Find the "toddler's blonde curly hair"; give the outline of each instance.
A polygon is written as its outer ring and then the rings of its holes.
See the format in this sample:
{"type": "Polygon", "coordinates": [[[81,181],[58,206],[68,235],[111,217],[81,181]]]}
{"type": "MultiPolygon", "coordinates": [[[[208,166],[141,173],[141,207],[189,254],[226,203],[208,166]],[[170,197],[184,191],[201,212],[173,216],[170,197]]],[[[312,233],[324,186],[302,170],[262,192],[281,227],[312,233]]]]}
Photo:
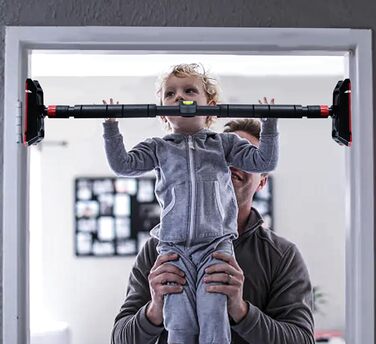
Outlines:
{"type": "MultiPolygon", "coordinates": [[[[208,104],[211,103],[218,103],[220,100],[220,90],[217,79],[206,71],[202,64],[192,63],[188,64],[180,64],[172,66],[170,71],[160,76],[158,80],[156,85],[157,89],[157,95],[160,99],[160,103],[162,106],[162,90],[165,85],[166,81],[172,76],[180,78],[189,77],[195,77],[199,79],[202,83],[207,99],[208,104]]],[[[215,120],[216,116],[208,116],[206,121],[206,125],[208,128],[212,125],[215,120]]],[[[166,124],[167,130],[171,130],[170,124],[166,121],[165,117],[161,116],[162,121],[166,124]]]]}

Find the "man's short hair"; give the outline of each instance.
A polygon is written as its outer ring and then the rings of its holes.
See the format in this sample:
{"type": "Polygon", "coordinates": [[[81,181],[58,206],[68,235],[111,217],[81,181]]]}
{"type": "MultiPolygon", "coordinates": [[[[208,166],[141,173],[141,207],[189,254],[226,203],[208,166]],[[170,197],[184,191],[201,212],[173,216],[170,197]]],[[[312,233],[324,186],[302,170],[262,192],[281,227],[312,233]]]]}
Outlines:
{"type": "Polygon", "coordinates": [[[228,132],[243,131],[251,135],[259,140],[260,138],[261,125],[259,120],[252,118],[249,118],[245,119],[238,119],[232,120],[226,123],[225,125],[224,132],[228,132]]]}

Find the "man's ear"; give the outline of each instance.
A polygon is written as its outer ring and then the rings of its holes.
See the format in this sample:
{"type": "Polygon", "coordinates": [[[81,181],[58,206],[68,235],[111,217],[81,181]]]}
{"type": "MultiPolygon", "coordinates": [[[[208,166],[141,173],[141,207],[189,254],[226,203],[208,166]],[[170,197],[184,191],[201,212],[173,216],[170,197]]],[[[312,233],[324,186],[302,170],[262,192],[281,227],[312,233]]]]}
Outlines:
{"type": "Polygon", "coordinates": [[[261,178],[258,186],[256,192],[257,192],[263,189],[265,186],[268,180],[268,176],[266,174],[265,176],[261,176],[261,178]]]}

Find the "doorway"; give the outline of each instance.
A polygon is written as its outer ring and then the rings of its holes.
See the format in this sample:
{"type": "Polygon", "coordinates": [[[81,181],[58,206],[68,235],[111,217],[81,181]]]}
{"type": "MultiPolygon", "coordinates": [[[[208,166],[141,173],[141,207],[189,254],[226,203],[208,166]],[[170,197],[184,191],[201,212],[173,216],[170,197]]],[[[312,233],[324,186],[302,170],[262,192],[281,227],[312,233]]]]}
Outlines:
{"type": "MultiPolygon", "coordinates": [[[[368,263],[373,261],[373,227],[373,214],[363,206],[373,204],[373,195],[372,165],[366,157],[372,156],[372,122],[371,81],[369,77],[369,71],[363,75],[361,66],[370,62],[369,32],[351,29],[353,36],[340,30],[314,30],[232,29],[182,28],[179,42],[173,31],[166,28],[160,28],[160,32],[165,32],[163,38],[156,39],[155,32],[145,28],[124,28],[125,36],[120,38],[114,31],[97,28],[86,28],[82,30],[61,29],[35,28],[40,30],[39,35],[29,36],[31,30],[8,30],[7,40],[15,39],[6,53],[6,91],[5,106],[6,111],[14,108],[14,100],[22,99],[22,86],[20,82],[27,74],[27,55],[31,48],[38,49],[49,47],[71,49],[75,46],[93,49],[104,49],[97,38],[106,36],[107,49],[147,51],[154,50],[173,52],[177,50],[216,53],[230,52],[239,55],[267,53],[271,55],[298,53],[304,55],[312,54],[321,55],[350,53],[349,64],[349,74],[353,83],[353,116],[354,142],[353,147],[345,156],[347,168],[347,190],[346,194],[347,216],[346,259],[350,266],[346,268],[346,293],[347,341],[353,343],[361,343],[373,337],[373,291],[373,265],[368,263]],[[16,52],[19,57],[19,68],[12,67],[9,62],[10,56],[16,52]],[[193,33],[200,34],[200,40],[191,38],[193,33]],[[354,44],[360,48],[352,55],[354,44]],[[72,35],[75,31],[76,43],[72,43],[72,35]],[[362,109],[362,123],[357,119],[362,109]],[[353,280],[354,271],[358,279],[355,284],[353,280]],[[366,165],[369,169],[358,169],[366,165]],[[368,124],[365,128],[364,118],[368,124]],[[65,30],[65,36],[60,34],[65,30]]],[[[14,225],[18,230],[11,233],[4,231],[4,338],[18,338],[18,342],[27,342],[28,322],[28,248],[25,242],[28,212],[24,203],[27,198],[28,150],[15,142],[19,135],[6,129],[13,125],[13,118],[5,118],[4,175],[4,191],[13,186],[19,193],[4,204],[4,228],[14,225]],[[8,184],[11,170],[20,176],[8,184]],[[19,268],[16,277],[9,274],[15,266],[19,268]],[[10,212],[6,203],[16,205],[10,212]],[[8,298],[16,292],[14,302],[8,298]]]]}

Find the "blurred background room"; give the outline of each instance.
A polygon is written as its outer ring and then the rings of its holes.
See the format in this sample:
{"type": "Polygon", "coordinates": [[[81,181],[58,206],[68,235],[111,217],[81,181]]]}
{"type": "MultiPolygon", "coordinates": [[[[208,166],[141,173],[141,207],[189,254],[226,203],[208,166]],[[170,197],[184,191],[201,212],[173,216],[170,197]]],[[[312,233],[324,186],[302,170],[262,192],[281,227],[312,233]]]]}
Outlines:
{"type": "MultiPolygon", "coordinates": [[[[45,119],[45,139],[30,151],[30,312],[32,344],[40,344],[43,336],[52,336],[48,344],[108,344],[114,319],[124,299],[129,274],[139,248],[148,237],[148,229],[155,225],[159,214],[153,196],[153,172],[138,181],[116,178],[108,167],[104,151],[101,119],[45,119]]],[[[86,53],[78,51],[38,51],[31,54],[31,77],[39,81],[44,91],[44,103],[48,105],[102,104],[102,100],[111,98],[125,104],[159,104],[156,94],[156,78],[174,64],[198,62],[218,78],[222,92],[221,103],[257,104],[262,97],[275,98],[276,104],[331,105],[333,88],[346,74],[344,56],[187,55],[96,52],[86,53]]],[[[275,232],[298,245],[307,264],[316,295],[315,320],[317,332],[334,331],[341,337],[345,327],[345,150],[331,139],[331,119],[281,119],[279,123],[280,135],[280,159],[278,167],[272,174],[270,188],[259,199],[259,206],[275,232]]],[[[166,135],[163,127],[157,118],[145,119],[120,119],[121,129],[128,149],[146,137],[166,135]]],[[[221,132],[226,119],[218,119],[212,129],[221,132]]]]}

